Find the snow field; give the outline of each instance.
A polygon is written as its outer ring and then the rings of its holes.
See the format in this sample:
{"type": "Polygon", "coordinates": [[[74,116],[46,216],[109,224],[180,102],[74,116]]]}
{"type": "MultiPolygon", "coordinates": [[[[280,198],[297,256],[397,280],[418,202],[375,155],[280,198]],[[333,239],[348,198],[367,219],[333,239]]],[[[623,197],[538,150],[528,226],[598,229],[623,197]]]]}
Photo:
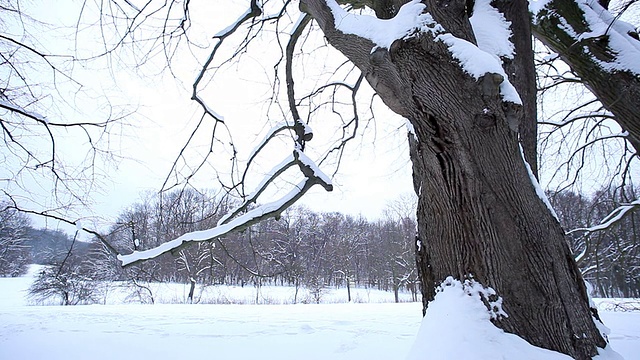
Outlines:
{"type": "MultiPolygon", "coordinates": [[[[406,303],[259,305],[163,304],[150,305],[128,304],[76,306],[28,306],[24,295],[32,277],[0,278],[0,359],[97,359],[156,359],[199,358],[244,360],[267,359],[321,359],[344,360],[406,359],[413,346],[414,352],[409,359],[567,359],[562,355],[532,347],[518,337],[503,333],[488,322],[489,314],[468,296],[454,287],[439,294],[421,328],[421,303],[406,303]],[[422,339],[416,343],[416,334],[422,339]]],[[[611,332],[609,336],[613,348],[628,360],[640,360],[640,311],[617,312],[604,310],[601,314],[611,332]]],[[[157,288],[158,298],[175,296],[176,285],[157,288]]],[[[623,300],[598,300],[602,308],[610,308],[623,300]]],[[[625,309],[638,308],[640,302],[627,300],[625,309]]],[[[270,294],[273,298],[288,293],[282,289],[270,294]]],[[[255,287],[245,287],[250,296],[255,299],[255,287]]],[[[346,297],[346,289],[340,289],[336,294],[346,297]]],[[[231,286],[228,291],[243,299],[231,286]]]]}

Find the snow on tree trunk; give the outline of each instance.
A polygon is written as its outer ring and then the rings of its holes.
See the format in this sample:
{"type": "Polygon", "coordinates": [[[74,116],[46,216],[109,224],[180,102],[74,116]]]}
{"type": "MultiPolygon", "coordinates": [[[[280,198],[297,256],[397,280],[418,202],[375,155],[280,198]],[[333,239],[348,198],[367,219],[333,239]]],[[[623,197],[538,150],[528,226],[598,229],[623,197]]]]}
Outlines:
{"type": "MultiPolygon", "coordinates": [[[[520,336],[534,345],[564,353],[578,359],[588,359],[598,354],[597,348],[606,345],[592,318],[583,281],[566,242],[562,228],[539,196],[523,161],[519,146],[518,122],[522,119],[522,103],[532,103],[531,97],[522,102],[513,93],[501,66],[490,64],[492,58],[472,45],[476,40],[468,20],[464,1],[423,1],[431,18],[414,10],[423,5],[415,0],[398,12],[405,20],[415,18],[418,26],[399,29],[396,23],[387,22],[383,26],[405,36],[394,41],[379,37],[373,19],[367,24],[368,30],[359,29],[337,7],[334,1],[302,1],[305,8],[317,21],[330,43],[344,54],[365,73],[366,79],[391,109],[409,120],[415,132],[409,136],[415,190],[418,195],[418,261],[425,308],[434,297],[436,286],[451,275],[459,280],[472,276],[477,282],[495,289],[504,300],[503,308],[509,317],[494,321],[500,328],[520,336]]],[[[518,1],[518,6],[527,7],[526,1],[518,1]]],[[[523,33],[514,33],[514,37],[527,36],[523,33]]],[[[536,94],[529,92],[521,95],[530,97],[536,94]]]]}

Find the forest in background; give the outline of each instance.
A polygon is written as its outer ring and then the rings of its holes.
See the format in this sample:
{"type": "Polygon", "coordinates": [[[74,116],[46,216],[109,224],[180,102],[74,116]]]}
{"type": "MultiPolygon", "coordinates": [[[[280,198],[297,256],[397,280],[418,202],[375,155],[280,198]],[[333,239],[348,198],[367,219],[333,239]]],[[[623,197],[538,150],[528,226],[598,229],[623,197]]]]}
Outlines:
{"type": "MultiPolygon", "coordinates": [[[[410,292],[414,300],[418,300],[419,286],[415,265],[416,228],[412,199],[404,198],[390,204],[381,219],[373,220],[334,212],[322,213],[298,206],[285,211],[280,218],[264,221],[243,232],[193,246],[123,269],[113,254],[98,241],[83,242],[61,231],[32,228],[28,216],[8,208],[1,212],[0,245],[0,275],[17,276],[24,274],[29,264],[48,265],[39,275],[30,290],[34,302],[56,300],[65,305],[97,303],[105,282],[128,283],[134,296],[139,302],[154,302],[150,283],[169,282],[192,284],[188,300],[192,302],[196,286],[223,285],[251,286],[274,285],[292,286],[297,290],[293,300],[298,302],[298,289],[307,289],[318,303],[324,288],[331,287],[346,288],[350,299],[353,286],[393,292],[397,302],[399,292],[410,292]]],[[[547,194],[565,230],[569,232],[570,245],[585,279],[593,286],[592,295],[599,297],[640,297],[640,220],[636,214],[630,213],[612,226],[600,231],[570,231],[596,227],[616,209],[638,195],[636,188],[602,189],[588,197],[567,190],[547,194]]],[[[120,253],[149,249],[186,233],[213,227],[228,210],[230,204],[214,200],[215,196],[194,189],[160,195],[151,194],[123,211],[104,237],[120,253]]]]}

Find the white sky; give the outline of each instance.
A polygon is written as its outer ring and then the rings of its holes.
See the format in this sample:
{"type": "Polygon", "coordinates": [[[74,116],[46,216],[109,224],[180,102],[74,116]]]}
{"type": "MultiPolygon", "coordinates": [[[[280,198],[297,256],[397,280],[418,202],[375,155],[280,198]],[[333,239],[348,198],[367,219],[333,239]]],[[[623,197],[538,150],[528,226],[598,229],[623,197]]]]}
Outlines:
{"type": "MultiPolygon", "coordinates": [[[[109,147],[123,158],[115,163],[98,165],[107,178],[100,181],[100,187],[91,190],[91,208],[80,212],[78,216],[89,218],[94,216],[113,221],[120,211],[140,199],[142,193],[159,190],[175,159],[201,115],[201,111],[190,98],[190,88],[198,67],[194,62],[184,62],[175,68],[183,83],[178,82],[168,74],[157,75],[160,61],[136,69],[117,62],[108,64],[103,59],[74,67],[73,74],[85,87],[107,95],[113,104],[125,104],[127,109],[136,110],[135,114],[125,121],[126,127],[117,131],[111,138],[109,147]]],[[[356,215],[361,214],[371,219],[380,217],[387,204],[413,191],[404,120],[380,109],[375,123],[361,123],[359,133],[364,135],[348,145],[348,152],[334,181],[334,191],[330,193],[318,186],[303,197],[301,203],[317,211],[336,211],[356,215]]],[[[260,64],[260,57],[248,58],[248,64],[257,70],[249,74],[245,67],[233,68],[220,76],[220,81],[209,85],[203,95],[216,112],[222,114],[234,133],[234,141],[242,157],[249,153],[270,125],[265,124],[264,116],[265,110],[264,100],[270,95],[271,64],[260,64]]],[[[77,16],[77,7],[60,2],[40,2],[34,4],[36,17],[52,24],[74,24],[77,16]]],[[[243,2],[231,2],[224,12],[219,9],[206,16],[211,29],[222,29],[235,19],[235,14],[244,10],[243,2]]],[[[64,52],[73,47],[69,30],[60,29],[48,32],[51,40],[39,39],[52,52],[64,52]]],[[[317,135],[307,144],[310,154],[326,151],[326,140],[334,134],[324,134],[319,122],[311,125],[317,135]]],[[[77,118],[105,116],[92,104],[80,102],[82,113],[72,115],[77,118]]],[[[217,188],[217,180],[206,181],[207,171],[193,183],[199,188],[217,188]]],[[[252,179],[255,184],[261,180],[260,171],[266,172],[271,166],[268,160],[259,166],[252,179]]],[[[66,153],[67,159],[78,160],[76,145],[70,145],[66,153]]],[[[65,140],[66,145],[86,142],[84,138],[71,136],[65,140]]],[[[86,42],[96,34],[85,33],[78,48],[83,48],[83,38],[86,42]]],[[[216,157],[225,159],[220,163],[228,167],[228,154],[223,153],[216,157]]],[[[278,148],[269,155],[279,162],[278,148]]],[[[206,55],[205,50],[196,56],[202,62],[206,55]]],[[[334,167],[320,166],[330,175],[334,167]]],[[[45,222],[36,219],[35,226],[44,226],[45,222]]],[[[45,225],[52,227],[59,225],[48,220],[45,225]]],[[[208,141],[206,135],[199,139],[203,144],[208,141]]],[[[32,189],[37,187],[38,180],[33,180],[32,189]]],[[[44,189],[36,192],[46,194],[48,190],[44,189]]],[[[305,77],[312,71],[305,68],[305,77]]],[[[297,87],[298,94],[303,94],[301,87],[297,87]]],[[[83,224],[90,227],[88,218],[83,224]]],[[[194,23],[200,21],[194,14],[194,23]]]]}
{"type": "MultiPolygon", "coordinates": [[[[112,221],[121,210],[139,200],[142,193],[159,190],[175,158],[199,119],[201,111],[190,99],[190,87],[199,66],[191,59],[179,58],[174,69],[183,83],[178,82],[166,73],[161,74],[162,62],[154,61],[137,68],[133,59],[124,55],[125,63],[101,60],[74,66],[73,76],[95,93],[107,95],[113,104],[126,104],[128,109],[137,111],[125,123],[126,127],[117,131],[110,140],[110,149],[124,158],[115,164],[98,166],[108,177],[100,181],[100,188],[91,189],[91,209],[81,212],[82,217],[99,217],[112,221]]],[[[348,151],[334,180],[334,190],[331,194],[318,187],[310,191],[300,202],[317,211],[336,211],[356,215],[361,214],[372,219],[380,216],[388,203],[413,192],[404,121],[376,104],[376,122],[368,124],[362,119],[360,131],[364,138],[358,138],[348,145],[348,151]]],[[[217,113],[221,113],[234,133],[234,139],[241,158],[249,153],[274,121],[283,121],[271,113],[271,123],[265,122],[266,104],[272,79],[272,64],[263,61],[277,55],[254,51],[252,56],[245,58],[247,66],[231,66],[201,93],[217,113]]],[[[196,59],[202,63],[212,45],[211,36],[231,23],[245,8],[246,1],[229,1],[222,4],[216,3],[215,8],[192,14],[194,23],[209,30],[195,34],[197,42],[208,46],[203,50],[194,49],[196,59]]],[[[33,4],[36,17],[51,23],[73,26],[77,18],[77,3],[39,1],[33,4]]],[[[56,28],[35,36],[52,52],[64,52],[73,46],[73,32],[64,28],[56,28]]],[[[310,123],[316,135],[308,145],[309,156],[326,151],[332,134],[326,132],[332,119],[322,117],[310,123]]],[[[88,117],[93,120],[105,115],[97,107],[104,98],[95,95],[95,102],[66,99],[73,104],[80,105],[82,113],[72,115],[77,118],[88,117]]],[[[281,159],[282,149],[273,149],[251,179],[254,184],[261,180],[260,172],[264,173],[281,159]]],[[[215,188],[218,181],[206,179],[213,173],[208,168],[194,184],[199,188],[215,188]]],[[[96,33],[88,31],[80,39],[80,49],[92,48],[90,43],[99,44],[96,33]]],[[[322,66],[300,69],[299,78],[308,80],[325,70],[322,66]]],[[[315,64],[331,63],[331,53],[310,54],[308,59],[315,64]]],[[[65,140],[67,155],[76,160],[75,145],[78,140],[70,135],[65,140]]],[[[316,84],[296,81],[297,96],[316,84]]],[[[215,161],[228,168],[228,153],[219,153],[215,161]]],[[[31,188],[43,187],[37,192],[48,193],[46,187],[34,180],[31,188]]],[[[333,166],[321,166],[330,175],[333,171],[333,166]]],[[[202,144],[208,141],[204,133],[198,140],[202,144]]],[[[192,149],[200,150],[203,145],[198,145],[192,149]]]]}

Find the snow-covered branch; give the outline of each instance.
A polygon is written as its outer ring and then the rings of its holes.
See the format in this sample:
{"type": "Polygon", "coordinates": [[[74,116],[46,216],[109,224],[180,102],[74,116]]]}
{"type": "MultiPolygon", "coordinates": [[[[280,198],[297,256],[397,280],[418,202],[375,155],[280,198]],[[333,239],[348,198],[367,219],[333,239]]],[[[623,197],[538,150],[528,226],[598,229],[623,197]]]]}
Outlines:
{"type": "Polygon", "coordinates": [[[615,209],[610,213],[597,225],[591,227],[585,228],[577,228],[569,231],[567,234],[571,234],[577,232],[584,232],[589,233],[606,230],[608,229],[620,221],[627,215],[640,208],[640,199],[632,202],[628,204],[624,204],[615,209]]]}
{"type": "Polygon", "coordinates": [[[263,177],[263,179],[251,194],[245,199],[241,205],[221,218],[218,222],[218,225],[225,224],[232,218],[236,216],[240,213],[246,211],[251,204],[256,202],[256,200],[273,181],[279,176],[292,166],[295,165],[295,160],[293,155],[290,155],[282,161],[263,177]]]}
{"type": "Polygon", "coordinates": [[[490,0],[476,0],[473,9],[473,15],[468,19],[471,23],[477,43],[479,48],[499,59],[501,58],[514,59],[515,47],[511,40],[512,32],[510,28],[511,23],[507,21],[502,13],[492,6],[490,0]]]}
{"type": "Polygon", "coordinates": [[[418,0],[413,0],[402,6],[396,15],[391,19],[380,19],[374,16],[353,14],[346,11],[334,0],[327,0],[326,2],[330,9],[333,15],[335,28],[346,34],[351,34],[368,39],[376,46],[370,51],[373,52],[378,48],[389,49],[395,40],[402,39],[415,35],[418,31],[435,30],[443,29],[437,25],[430,14],[424,12],[426,6],[418,0]]]}
{"type": "Polygon", "coordinates": [[[373,16],[352,14],[341,8],[335,0],[326,0],[327,4],[331,10],[334,20],[335,28],[345,34],[352,34],[367,39],[373,43],[372,54],[379,48],[390,49],[395,40],[404,40],[418,36],[422,33],[428,33],[432,35],[435,41],[439,41],[447,45],[451,56],[459,62],[462,69],[477,80],[489,73],[501,75],[502,79],[499,83],[501,94],[504,100],[516,104],[523,104],[514,86],[510,83],[499,58],[513,56],[513,45],[509,40],[509,24],[499,12],[489,4],[483,7],[478,7],[480,15],[474,23],[473,31],[481,36],[483,48],[478,46],[447,31],[442,25],[435,21],[431,14],[425,11],[427,7],[418,0],[413,0],[403,5],[392,19],[379,19],[373,16]],[[481,21],[489,17],[500,21],[481,21]],[[495,38],[500,38],[499,45],[496,45],[495,38]],[[484,36],[491,32],[493,37],[484,36]]]}
{"type": "Polygon", "coordinates": [[[535,189],[537,195],[543,202],[555,219],[559,221],[559,218],[545,193],[534,174],[529,163],[526,161],[524,152],[521,145],[520,147],[520,152],[532,184],[535,189]]]}
{"type": "MultiPolygon", "coordinates": [[[[268,173],[254,191],[241,205],[224,216],[214,228],[206,230],[187,233],[173,240],[164,243],[157,247],[142,251],[136,251],[127,255],[118,255],[118,259],[126,266],[159,256],[168,252],[174,253],[195,242],[210,241],[235,231],[241,231],[267,218],[276,217],[302,197],[313,185],[319,184],[329,191],[333,190],[330,178],[320,170],[318,166],[296,145],[292,155],[283,160],[268,173]],[[257,200],[267,187],[271,183],[293,165],[298,165],[305,178],[288,193],[275,201],[260,205],[253,209],[249,210],[249,206],[257,200]]],[[[273,138],[269,134],[268,138],[273,138]]]]}
{"type": "Polygon", "coordinates": [[[531,2],[530,8],[534,20],[533,27],[534,35],[539,39],[561,58],[612,114],[623,130],[629,132],[627,139],[638,151],[640,147],[640,113],[637,101],[630,101],[640,96],[640,42],[637,31],[633,26],[615,17],[596,0],[548,0],[531,2]]]}
{"type": "MultiPolygon", "coordinates": [[[[294,187],[294,189],[276,201],[261,205],[235,218],[217,226],[211,229],[187,233],[173,240],[166,242],[155,248],[142,251],[135,251],[130,254],[117,256],[123,266],[135,264],[145,260],[155,258],[165,253],[178,251],[194,242],[210,241],[235,231],[241,231],[265,219],[272,217],[276,217],[302,197],[313,185],[320,184],[327,188],[331,189],[331,184],[325,183],[323,177],[307,178],[294,187]]],[[[307,165],[301,164],[301,168],[307,165]]]]}

